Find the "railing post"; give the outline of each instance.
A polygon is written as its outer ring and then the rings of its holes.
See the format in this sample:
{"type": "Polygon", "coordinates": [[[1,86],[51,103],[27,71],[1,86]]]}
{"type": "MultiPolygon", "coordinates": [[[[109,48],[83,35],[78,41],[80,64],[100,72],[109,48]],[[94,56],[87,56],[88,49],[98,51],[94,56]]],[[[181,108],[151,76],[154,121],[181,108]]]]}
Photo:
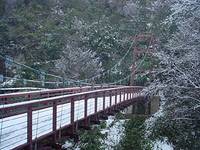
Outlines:
{"type": "Polygon", "coordinates": [[[97,113],[97,101],[98,95],[99,94],[95,93],[95,113],[97,113]]]}
{"type": "Polygon", "coordinates": [[[124,88],[124,94],[123,101],[125,101],[126,97],[125,98],[126,94],[126,90],[124,88]]]}
{"type": "Polygon", "coordinates": [[[75,108],[73,107],[75,107],[74,104],[74,98],[71,98],[70,102],[71,100],[71,117],[70,122],[71,120],[71,126],[70,135],[73,136],[75,132],[75,128],[74,119],[74,115],[75,111],[74,113],[75,108]]]}
{"type": "Polygon", "coordinates": [[[130,92],[128,88],[127,97],[128,101],[129,99],[129,92],[130,92]]]}
{"type": "Polygon", "coordinates": [[[85,104],[84,108],[85,106],[84,111],[84,117],[87,118],[87,103],[88,97],[89,96],[85,95],[85,104]]]}
{"type": "MultiPolygon", "coordinates": [[[[28,95],[28,99],[30,102],[31,98],[31,95],[29,93],[28,95]]],[[[40,96],[41,96],[41,95],[40,94],[40,96]]]]}
{"type": "Polygon", "coordinates": [[[135,88],[134,93],[134,98],[138,96],[136,96],[137,91],[135,88]]]}
{"type": "Polygon", "coordinates": [[[110,108],[112,105],[112,91],[110,91],[110,108]]]}
{"type": "Polygon", "coordinates": [[[103,95],[103,110],[105,110],[105,102],[106,92],[104,90],[103,95]]]}
{"type": "Polygon", "coordinates": [[[71,98],[71,124],[74,124],[74,98],[71,98]]]}
{"type": "Polygon", "coordinates": [[[120,104],[122,100],[122,93],[120,89],[120,104]]]}
{"type": "Polygon", "coordinates": [[[54,140],[55,144],[57,141],[57,132],[56,134],[57,126],[56,128],[57,122],[57,103],[55,100],[53,103],[53,126],[54,140]]]}
{"type": "Polygon", "coordinates": [[[115,90],[115,105],[117,105],[117,98],[118,92],[119,91],[115,90]]]}
{"type": "Polygon", "coordinates": [[[128,101],[128,96],[129,92],[127,88],[126,98],[128,101]]]}
{"type": "Polygon", "coordinates": [[[32,140],[32,106],[30,106],[32,105],[28,106],[27,119],[28,123],[27,121],[27,138],[29,150],[32,150],[32,143],[33,145],[32,140]]]}
{"type": "Polygon", "coordinates": [[[85,100],[84,105],[85,103],[84,108],[84,123],[85,127],[88,126],[87,112],[88,100],[88,95],[86,93],[85,97],[84,102],[85,100]]]}
{"type": "Polygon", "coordinates": [[[130,99],[128,97],[129,92],[127,88],[126,91],[126,100],[130,99]]]}

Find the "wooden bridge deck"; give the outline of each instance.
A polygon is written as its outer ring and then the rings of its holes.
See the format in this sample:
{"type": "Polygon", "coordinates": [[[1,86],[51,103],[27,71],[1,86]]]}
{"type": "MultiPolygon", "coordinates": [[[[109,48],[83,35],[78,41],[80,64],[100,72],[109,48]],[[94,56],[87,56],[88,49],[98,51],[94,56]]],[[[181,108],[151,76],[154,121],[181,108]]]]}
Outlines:
{"type": "MultiPolygon", "coordinates": [[[[33,144],[37,140],[41,140],[50,135],[54,137],[55,141],[59,138],[57,134],[59,130],[72,126],[77,122],[84,120],[86,120],[92,116],[98,115],[100,113],[119,108],[119,107],[131,105],[132,102],[138,100],[138,98],[142,96],[142,87],[119,87],[113,88],[101,89],[66,95],[65,93],[59,96],[55,95],[51,97],[45,98],[41,98],[27,101],[15,103],[11,103],[0,105],[0,150],[21,149],[32,149],[33,144]]],[[[9,93],[7,95],[6,100],[9,100],[9,93]]]]}

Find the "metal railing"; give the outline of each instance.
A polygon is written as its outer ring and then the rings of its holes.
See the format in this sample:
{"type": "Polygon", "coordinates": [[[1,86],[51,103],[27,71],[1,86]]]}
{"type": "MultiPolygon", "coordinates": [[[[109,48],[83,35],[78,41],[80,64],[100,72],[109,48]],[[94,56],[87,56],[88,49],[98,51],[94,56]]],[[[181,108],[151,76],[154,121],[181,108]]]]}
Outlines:
{"type": "Polygon", "coordinates": [[[57,96],[61,95],[65,95],[70,94],[84,92],[94,90],[106,88],[111,88],[115,86],[85,86],[83,87],[74,87],[68,88],[50,89],[44,89],[35,91],[23,92],[19,92],[4,94],[0,94],[0,105],[9,104],[19,102],[27,101],[40,98],[45,98],[57,96]]]}
{"type": "Polygon", "coordinates": [[[47,98],[37,100],[33,100],[12,104],[5,105],[0,108],[0,150],[7,150],[12,149],[17,147],[30,146],[31,148],[33,142],[38,139],[43,138],[51,134],[56,134],[59,129],[67,127],[74,124],[74,123],[87,118],[94,115],[125,103],[141,95],[142,87],[120,87],[116,88],[102,89],[92,91],[88,91],[84,92],[47,98]]]}

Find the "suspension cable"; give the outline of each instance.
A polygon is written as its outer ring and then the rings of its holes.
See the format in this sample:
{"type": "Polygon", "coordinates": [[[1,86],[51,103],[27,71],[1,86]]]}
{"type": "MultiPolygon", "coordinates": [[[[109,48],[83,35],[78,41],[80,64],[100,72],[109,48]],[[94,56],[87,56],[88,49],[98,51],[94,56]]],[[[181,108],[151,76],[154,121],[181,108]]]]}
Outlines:
{"type": "Polygon", "coordinates": [[[141,66],[145,60],[148,52],[149,50],[149,46],[151,45],[152,39],[151,39],[146,52],[145,53],[145,54],[142,60],[140,61],[139,65],[137,65],[135,70],[130,74],[124,78],[112,83],[107,83],[110,85],[114,85],[123,81],[127,79],[133,75],[141,66]]]}
{"type": "Polygon", "coordinates": [[[120,65],[123,60],[124,60],[131,50],[132,47],[134,43],[134,41],[133,41],[125,54],[114,66],[105,72],[99,74],[92,77],[81,80],[78,81],[90,81],[94,80],[94,79],[99,77],[100,76],[102,75],[100,74],[104,75],[108,74],[110,72],[118,66],[120,65]]]}
{"type": "MultiPolygon", "coordinates": [[[[22,64],[13,60],[12,61],[13,63],[19,66],[21,66],[25,68],[29,69],[37,73],[37,74],[41,74],[53,77],[59,79],[61,79],[76,83],[88,84],[86,85],[90,84],[83,81],[77,80],[79,81],[77,81],[73,79],[66,79],[60,76],[48,73],[45,72],[41,73],[41,71],[31,67],[24,64],[22,64]]],[[[0,53],[0,57],[5,60],[9,60],[1,54],[0,53]]]]}
{"type": "MultiPolygon", "coordinates": [[[[90,85],[93,83],[89,83],[86,81],[91,81],[100,76],[101,76],[101,74],[97,74],[99,75],[96,75],[90,78],[88,78],[81,80],[75,81],[77,80],[70,79],[66,79],[73,83],[77,83],[80,84],[80,83],[84,85],[84,84],[86,85],[90,85]]],[[[134,43],[134,41],[133,41],[130,46],[129,48],[123,57],[110,69],[103,73],[102,74],[104,75],[109,73],[115,68],[121,64],[121,63],[126,57],[129,53],[134,43]]],[[[38,73],[41,71],[36,69],[35,69],[29,66],[19,63],[15,61],[13,61],[15,64],[25,67],[34,71],[38,73]]],[[[136,68],[136,70],[129,75],[123,79],[121,79],[117,81],[112,83],[107,83],[110,85],[112,85],[120,82],[125,80],[131,76],[134,72],[138,70],[138,68],[136,68]]],[[[43,74],[57,78],[61,79],[65,79],[63,77],[47,73],[44,72],[43,74]]],[[[45,81],[30,80],[24,79],[27,81],[33,82],[37,82],[41,83],[45,81]]],[[[54,84],[55,83],[59,83],[57,82],[44,82],[46,83],[50,83],[54,84]]],[[[0,58],[1,56],[4,59],[8,59],[6,58],[0,54],[0,58]]],[[[144,58],[146,57],[146,53],[145,52],[145,56],[144,58]]],[[[139,67],[141,64],[140,62],[140,64],[139,67]]],[[[148,46],[149,48],[149,45],[148,46]]],[[[148,49],[147,50],[148,52],[148,49]]],[[[143,60],[144,62],[144,59],[143,60]]]]}
{"type": "MultiPolygon", "coordinates": [[[[103,75],[107,74],[113,70],[114,69],[121,64],[121,63],[126,57],[129,53],[134,43],[134,41],[133,41],[125,54],[114,66],[105,72],[102,73],[103,75]]],[[[72,82],[80,84],[80,83],[84,85],[84,84],[86,85],[90,85],[92,84],[87,82],[90,81],[91,81],[100,76],[101,76],[101,73],[99,74],[94,76],[90,78],[88,78],[81,80],[75,81],[77,80],[70,79],[66,79],[72,82]]],[[[24,64],[22,64],[18,62],[12,60],[13,63],[19,66],[21,66],[25,68],[29,69],[39,74],[41,74],[41,71],[31,67],[24,64]]],[[[50,74],[45,72],[42,74],[49,76],[60,79],[63,79],[63,77],[52,74],[50,74]]],[[[5,60],[7,60],[7,58],[3,56],[2,55],[1,53],[0,56],[0,57],[4,59],[5,60]]]]}

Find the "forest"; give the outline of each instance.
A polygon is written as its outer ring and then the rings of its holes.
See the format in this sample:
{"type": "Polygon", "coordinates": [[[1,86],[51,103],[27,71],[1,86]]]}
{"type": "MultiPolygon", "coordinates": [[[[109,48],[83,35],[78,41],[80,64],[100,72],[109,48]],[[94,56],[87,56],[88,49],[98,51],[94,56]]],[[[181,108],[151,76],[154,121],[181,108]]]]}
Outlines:
{"type": "MultiPolygon", "coordinates": [[[[119,133],[124,132],[114,145],[105,142],[108,140],[107,134],[102,134],[103,131],[108,129],[108,122],[103,122],[98,126],[93,128],[92,132],[88,131],[84,132],[80,130],[80,142],[78,148],[82,150],[101,150],[105,149],[112,150],[156,150],[154,143],[157,141],[166,142],[175,150],[200,150],[200,33],[200,0],[0,0],[0,60],[9,56],[15,62],[20,64],[7,67],[6,70],[0,70],[0,75],[5,74],[7,78],[13,80],[0,83],[0,87],[4,87],[41,86],[36,83],[31,84],[26,82],[26,80],[44,80],[47,82],[58,82],[58,84],[48,86],[48,88],[54,88],[59,87],[59,82],[73,85],[72,81],[77,81],[74,86],[79,86],[83,83],[99,84],[100,85],[112,83],[126,85],[130,85],[130,81],[131,67],[133,63],[140,64],[140,68],[143,72],[137,72],[134,79],[134,86],[144,86],[146,95],[160,95],[160,110],[149,118],[132,118],[127,121],[119,113],[109,127],[119,125],[119,133]],[[142,56],[138,60],[134,60],[133,52],[134,42],[134,37],[141,34],[150,34],[154,37],[154,46],[152,54],[147,56],[142,56]],[[45,72],[62,78],[56,78],[44,73],[45,72]],[[31,70],[23,65],[35,68],[31,70]]],[[[75,149],[78,145],[73,145],[71,149],[75,149]]]]}

